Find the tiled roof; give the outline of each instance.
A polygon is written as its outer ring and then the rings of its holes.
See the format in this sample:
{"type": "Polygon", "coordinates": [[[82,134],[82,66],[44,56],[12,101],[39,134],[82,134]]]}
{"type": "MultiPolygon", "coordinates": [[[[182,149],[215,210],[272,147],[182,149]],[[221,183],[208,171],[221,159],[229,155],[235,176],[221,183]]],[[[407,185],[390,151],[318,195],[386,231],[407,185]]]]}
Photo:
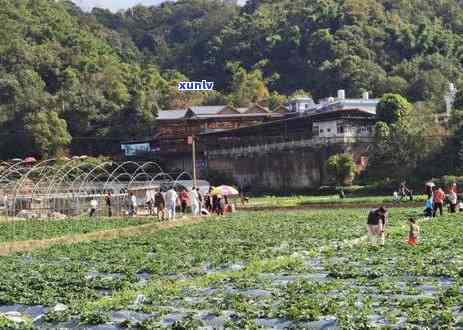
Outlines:
{"type": "Polygon", "coordinates": [[[183,109],[181,110],[170,110],[160,111],[159,110],[157,119],[160,120],[173,120],[180,119],[184,118],[187,112],[187,109],[183,109]]]}
{"type": "Polygon", "coordinates": [[[255,112],[245,113],[251,108],[231,108],[236,109],[238,113],[233,113],[233,111],[222,113],[221,112],[228,106],[222,105],[217,106],[194,106],[187,109],[177,110],[167,110],[158,112],[158,120],[176,120],[184,118],[189,114],[188,117],[192,119],[197,118],[219,118],[240,117],[263,116],[267,116],[272,113],[266,107],[257,106],[266,112],[255,112]]]}
{"type": "Polygon", "coordinates": [[[213,115],[217,114],[221,111],[226,107],[225,105],[221,105],[219,106],[195,106],[188,108],[191,109],[195,114],[196,115],[200,116],[209,115],[213,115]]]}
{"type": "Polygon", "coordinates": [[[282,114],[276,113],[267,113],[261,112],[263,113],[252,113],[228,114],[222,114],[203,116],[199,116],[199,118],[230,118],[239,117],[237,118],[244,117],[258,117],[262,116],[265,117],[276,116],[274,117],[282,116],[282,114]]]}

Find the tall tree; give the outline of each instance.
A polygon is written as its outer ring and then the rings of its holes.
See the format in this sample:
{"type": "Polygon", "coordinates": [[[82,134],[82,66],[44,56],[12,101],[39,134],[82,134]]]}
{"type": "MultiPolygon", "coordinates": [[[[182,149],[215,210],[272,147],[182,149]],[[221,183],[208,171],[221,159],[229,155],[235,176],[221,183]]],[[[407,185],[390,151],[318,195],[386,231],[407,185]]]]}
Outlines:
{"type": "Polygon", "coordinates": [[[327,170],[330,175],[335,179],[337,185],[344,185],[353,179],[355,172],[355,164],[352,155],[348,154],[341,154],[335,155],[330,156],[327,162],[327,170]]]}
{"type": "Polygon", "coordinates": [[[59,118],[58,113],[54,111],[41,111],[28,116],[26,120],[26,129],[31,134],[32,140],[35,144],[36,152],[40,155],[47,157],[53,157],[66,154],[67,148],[71,141],[71,137],[67,130],[67,125],[65,120],[59,118]]]}
{"type": "Polygon", "coordinates": [[[376,111],[378,121],[383,122],[389,125],[397,123],[403,123],[403,118],[409,114],[411,110],[411,105],[405,98],[400,95],[396,94],[385,94],[378,103],[376,111]]]}

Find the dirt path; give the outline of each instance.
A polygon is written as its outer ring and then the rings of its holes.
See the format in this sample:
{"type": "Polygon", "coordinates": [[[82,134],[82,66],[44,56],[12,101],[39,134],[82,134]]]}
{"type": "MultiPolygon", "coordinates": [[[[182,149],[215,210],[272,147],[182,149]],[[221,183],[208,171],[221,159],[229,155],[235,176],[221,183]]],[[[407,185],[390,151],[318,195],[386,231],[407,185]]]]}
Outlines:
{"type": "Polygon", "coordinates": [[[92,233],[62,236],[48,239],[10,242],[0,244],[0,256],[4,256],[16,252],[26,252],[46,248],[53,245],[62,244],[74,244],[79,242],[97,240],[109,240],[117,238],[133,236],[170,228],[198,223],[208,218],[187,218],[163,223],[153,223],[123,228],[92,232],[92,233]]]}
{"type": "Polygon", "coordinates": [[[237,210],[240,211],[269,211],[276,210],[280,211],[289,210],[287,211],[296,210],[319,209],[328,209],[351,208],[374,208],[382,205],[388,208],[414,208],[418,207],[423,206],[424,202],[411,202],[407,203],[398,204],[384,203],[331,203],[305,204],[290,206],[252,206],[238,207],[237,210]]]}

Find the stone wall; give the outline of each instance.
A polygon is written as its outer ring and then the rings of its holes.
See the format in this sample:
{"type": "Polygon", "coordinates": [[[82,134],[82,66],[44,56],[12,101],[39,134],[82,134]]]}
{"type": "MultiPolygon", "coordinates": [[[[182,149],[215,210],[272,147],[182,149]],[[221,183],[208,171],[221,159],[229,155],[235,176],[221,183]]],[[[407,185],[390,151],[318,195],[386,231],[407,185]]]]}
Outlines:
{"type": "Polygon", "coordinates": [[[252,187],[254,190],[274,192],[291,192],[315,189],[327,183],[326,164],[327,159],[332,155],[346,152],[354,154],[354,159],[359,165],[361,157],[367,156],[367,144],[334,144],[332,145],[316,148],[303,148],[265,153],[259,153],[249,154],[245,156],[229,156],[225,155],[218,157],[211,157],[206,161],[209,168],[227,173],[233,175],[236,180],[241,187],[252,187]]]}

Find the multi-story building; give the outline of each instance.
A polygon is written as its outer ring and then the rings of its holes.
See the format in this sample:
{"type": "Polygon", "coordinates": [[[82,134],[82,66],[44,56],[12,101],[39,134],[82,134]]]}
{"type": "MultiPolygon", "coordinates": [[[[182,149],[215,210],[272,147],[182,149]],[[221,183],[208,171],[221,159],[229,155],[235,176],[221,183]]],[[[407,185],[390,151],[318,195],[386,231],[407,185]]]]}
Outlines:
{"type": "MultiPolygon", "coordinates": [[[[251,126],[257,125],[262,123],[284,118],[288,114],[283,107],[277,111],[273,112],[262,106],[255,104],[245,108],[237,108],[229,105],[211,106],[196,106],[185,109],[159,111],[157,120],[159,125],[158,133],[156,136],[156,141],[152,143],[156,145],[158,155],[167,168],[191,170],[191,146],[187,142],[189,136],[196,136],[200,134],[217,132],[251,126]]],[[[199,163],[202,164],[203,145],[198,142],[198,155],[199,163]]]]}
{"type": "MultiPolygon", "coordinates": [[[[261,183],[273,188],[283,185],[280,179],[286,180],[284,184],[294,188],[314,186],[324,181],[324,162],[329,154],[351,151],[361,169],[368,157],[365,147],[372,142],[378,99],[370,99],[368,94],[364,93],[362,98],[346,98],[344,90],[339,90],[336,98],[332,97],[322,100],[318,103],[307,97],[292,99],[287,105],[279,107],[273,111],[258,105],[253,105],[247,108],[237,108],[230,106],[202,106],[185,109],[160,111],[158,115],[158,133],[147,146],[136,140],[137,148],[151,151],[169,170],[192,172],[192,147],[188,142],[188,136],[196,136],[197,156],[197,169],[208,168],[225,172],[235,176],[242,185],[261,183]],[[291,175],[289,179],[284,179],[286,175],[291,175]]],[[[129,145],[126,150],[132,150],[129,145]]]]}

